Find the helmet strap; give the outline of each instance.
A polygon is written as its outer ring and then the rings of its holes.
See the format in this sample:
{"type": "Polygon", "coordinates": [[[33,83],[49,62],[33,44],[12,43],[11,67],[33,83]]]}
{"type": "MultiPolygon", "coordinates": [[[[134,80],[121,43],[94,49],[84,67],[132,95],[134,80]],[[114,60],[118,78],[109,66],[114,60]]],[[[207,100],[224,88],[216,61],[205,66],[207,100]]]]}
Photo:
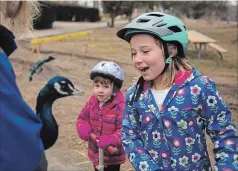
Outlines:
{"type": "Polygon", "coordinates": [[[170,64],[172,61],[172,57],[168,57],[165,62],[166,64],[170,64]]]}
{"type": "Polygon", "coordinates": [[[129,103],[129,105],[131,105],[135,102],[137,102],[138,98],[139,98],[141,93],[143,90],[144,83],[145,81],[143,77],[141,76],[137,82],[136,87],[136,89],[129,103]]]}
{"type": "Polygon", "coordinates": [[[107,103],[111,101],[112,101],[114,96],[112,95],[110,96],[103,102],[102,102],[101,106],[102,106],[107,103]]]}
{"type": "Polygon", "coordinates": [[[162,43],[163,45],[165,60],[165,66],[163,70],[159,76],[163,74],[165,72],[169,65],[172,61],[172,57],[169,57],[168,49],[167,44],[167,43],[163,41],[162,43]]]}
{"type": "Polygon", "coordinates": [[[114,83],[113,81],[112,83],[112,95],[113,97],[116,96],[117,93],[116,90],[117,89],[115,84],[114,83]]]}
{"type": "Polygon", "coordinates": [[[112,83],[111,89],[112,87],[112,93],[104,102],[103,101],[101,105],[105,104],[113,100],[113,99],[116,95],[116,93],[114,91],[115,87],[114,89],[115,85],[113,81],[112,81],[111,85],[112,83]]]}

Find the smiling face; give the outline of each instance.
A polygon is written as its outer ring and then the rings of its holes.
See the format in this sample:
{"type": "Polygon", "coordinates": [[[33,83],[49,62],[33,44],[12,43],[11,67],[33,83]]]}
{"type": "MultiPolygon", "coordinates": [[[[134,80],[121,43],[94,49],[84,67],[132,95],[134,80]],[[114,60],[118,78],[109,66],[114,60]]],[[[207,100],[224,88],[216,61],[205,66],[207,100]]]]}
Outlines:
{"type": "Polygon", "coordinates": [[[133,36],[132,37],[130,41],[130,42],[132,58],[132,63],[134,67],[141,75],[144,79],[144,80],[148,81],[156,79],[161,73],[163,70],[165,66],[164,54],[161,47],[160,42],[153,37],[149,35],[145,34],[137,34],[133,36]]]}
{"type": "Polygon", "coordinates": [[[95,95],[99,102],[102,103],[106,101],[106,100],[110,98],[113,92],[113,87],[112,83],[109,79],[105,79],[101,77],[98,76],[94,78],[93,89],[95,95]]]}

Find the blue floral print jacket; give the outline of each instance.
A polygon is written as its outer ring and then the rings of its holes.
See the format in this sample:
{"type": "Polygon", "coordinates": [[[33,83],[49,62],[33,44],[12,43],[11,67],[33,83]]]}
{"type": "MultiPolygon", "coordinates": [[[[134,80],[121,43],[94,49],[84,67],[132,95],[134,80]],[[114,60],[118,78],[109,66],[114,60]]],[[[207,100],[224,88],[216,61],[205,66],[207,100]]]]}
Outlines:
{"type": "Polygon", "coordinates": [[[138,100],[131,105],[129,103],[136,89],[135,85],[128,89],[126,97],[126,108],[123,115],[122,130],[122,139],[123,145],[127,153],[129,160],[137,171],[153,171],[157,170],[168,171],[174,170],[179,171],[207,171],[211,170],[211,166],[207,150],[205,136],[205,131],[209,136],[214,144],[215,170],[224,171],[233,171],[238,170],[238,138],[235,134],[236,129],[231,120],[231,114],[228,108],[216,89],[215,83],[207,77],[201,75],[195,67],[192,72],[186,71],[183,77],[180,70],[176,76],[175,82],[169,91],[163,103],[162,109],[159,111],[154,98],[150,89],[145,85],[143,90],[138,100]]]}

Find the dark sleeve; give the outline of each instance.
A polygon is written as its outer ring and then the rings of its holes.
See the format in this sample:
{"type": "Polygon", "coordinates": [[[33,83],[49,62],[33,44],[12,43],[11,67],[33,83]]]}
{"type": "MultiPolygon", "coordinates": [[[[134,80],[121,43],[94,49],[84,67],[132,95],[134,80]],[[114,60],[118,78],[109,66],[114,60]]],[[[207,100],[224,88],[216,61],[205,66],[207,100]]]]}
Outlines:
{"type": "Polygon", "coordinates": [[[18,171],[22,170],[27,171],[31,171],[35,169],[39,166],[41,157],[42,157],[44,151],[42,142],[40,138],[40,132],[42,125],[40,120],[38,117],[25,102],[22,97],[17,86],[14,73],[11,65],[6,55],[0,50],[0,170],[9,171],[18,171]]]}

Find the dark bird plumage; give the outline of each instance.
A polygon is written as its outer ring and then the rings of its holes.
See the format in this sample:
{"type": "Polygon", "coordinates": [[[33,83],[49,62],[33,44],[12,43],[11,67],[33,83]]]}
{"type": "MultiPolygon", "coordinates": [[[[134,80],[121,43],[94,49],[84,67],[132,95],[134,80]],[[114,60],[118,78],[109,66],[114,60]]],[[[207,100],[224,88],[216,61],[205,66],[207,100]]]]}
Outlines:
{"type": "Polygon", "coordinates": [[[37,115],[41,118],[43,126],[41,132],[41,136],[44,146],[45,150],[49,148],[54,145],[58,137],[58,125],[52,113],[52,106],[55,100],[64,97],[75,95],[83,95],[84,93],[74,88],[74,86],[70,80],[64,77],[60,76],[55,76],[49,80],[47,84],[43,87],[38,95],[37,99],[36,110],[37,115]]]}
{"type": "Polygon", "coordinates": [[[35,73],[39,73],[38,74],[42,72],[43,69],[42,66],[44,63],[49,62],[55,59],[55,57],[51,56],[48,57],[42,60],[37,61],[31,69],[30,67],[30,72],[29,81],[32,81],[32,78],[35,73]]]}

